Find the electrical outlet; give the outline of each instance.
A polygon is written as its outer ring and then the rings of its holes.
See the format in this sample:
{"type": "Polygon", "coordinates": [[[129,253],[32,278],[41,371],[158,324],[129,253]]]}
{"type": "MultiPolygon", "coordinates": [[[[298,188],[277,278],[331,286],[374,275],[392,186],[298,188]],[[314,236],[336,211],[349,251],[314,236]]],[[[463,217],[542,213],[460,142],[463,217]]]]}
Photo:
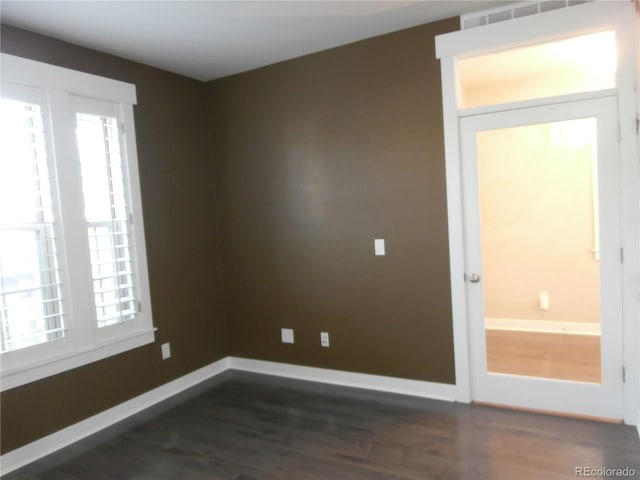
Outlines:
{"type": "Polygon", "coordinates": [[[294,333],[293,329],[283,328],[281,330],[281,337],[282,343],[286,343],[293,344],[294,342],[294,333]]]}
{"type": "Polygon", "coordinates": [[[549,295],[548,291],[540,291],[539,296],[539,308],[542,310],[549,310],[549,295]]]}
{"type": "Polygon", "coordinates": [[[170,343],[165,343],[161,345],[161,349],[163,361],[171,357],[171,354],[170,343]]]}
{"type": "Polygon", "coordinates": [[[329,339],[329,333],[327,332],[321,332],[320,336],[321,342],[321,346],[324,347],[328,347],[330,346],[329,339]]]}

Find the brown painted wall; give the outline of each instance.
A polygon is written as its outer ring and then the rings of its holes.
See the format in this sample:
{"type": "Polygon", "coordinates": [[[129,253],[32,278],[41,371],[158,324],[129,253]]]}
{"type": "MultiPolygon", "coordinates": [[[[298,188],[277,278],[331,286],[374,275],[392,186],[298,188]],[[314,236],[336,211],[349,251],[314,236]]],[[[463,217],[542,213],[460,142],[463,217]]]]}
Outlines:
{"type": "Polygon", "coordinates": [[[136,129],[154,322],[158,330],[154,344],[2,393],[1,398],[2,425],[1,436],[2,452],[9,451],[115,405],[228,355],[223,312],[222,262],[220,255],[219,204],[215,196],[218,191],[208,150],[203,83],[4,25],[1,29],[1,48],[4,52],[133,83],[137,85],[138,105],[135,109],[136,129]],[[160,343],[171,341],[172,359],[161,361],[160,343]]]}
{"type": "Polygon", "coordinates": [[[453,19],[374,38],[208,83],[211,148],[222,178],[225,206],[223,224],[227,295],[226,299],[233,355],[282,362],[453,384],[454,368],[449,274],[440,70],[434,54],[434,36],[458,28],[453,19]],[[373,238],[387,239],[387,257],[373,256],[373,238]],[[280,327],[294,328],[296,342],[292,345],[280,343],[280,327]],[[320,331],[330,332],[331,348],[320,348],[320,331]]]}
{"type": "Polygon", "coordinates": [[[453,349],[449,281],[440,73],[433,49],[434,35],[456,29],[457,21],[451,20],[394,33],[205,84],[186,78],[11,27],[2,26],[1,51],[137,84],[138,102],[135,113],[154,320],[159,329],[155,344],[6,392],[1,394],[2,452],[10,451],[230,354],[275,361],[447,383],[454,383],[453,349]],[[295,328],[296,344],[284,346],[279,339],[280,327],[295,328]],[[373,256],[373,238],[387,239],[387,257],[373,256]],[[159,343],[171,341],[173,358],[161,361],[159,343]],[[319,347],[319,331],[331,333],[331,348],[319,347]],[[222,258],[227,272],[222,283],[222,258]]]}

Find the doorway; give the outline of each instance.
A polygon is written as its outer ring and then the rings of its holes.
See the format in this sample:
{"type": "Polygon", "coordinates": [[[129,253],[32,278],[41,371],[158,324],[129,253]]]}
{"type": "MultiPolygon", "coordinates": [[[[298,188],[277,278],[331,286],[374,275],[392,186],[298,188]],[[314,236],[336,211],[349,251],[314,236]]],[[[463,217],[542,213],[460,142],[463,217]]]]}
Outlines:
{"type": "MultiPolygon", "coordinates": [[[[479,368],[473,359],[474,292],[482,298],[483,278],[476,285],[470,282],[472,273],[482,273],[480,259],[473,265],[467,255],[469,241],[466,229],[465,182],[463,178],[461,125],[465,118],[518,110],[533,111],[538,107],[555,105],[559,106],[609,98],[618,106],[611,123],[619,154],[617,159],[605,159],[598,153],[599,170],[605,160],[618,160],[618,191],[613,193],[620,206],[614,216],[620,224],[620,244],[610,253],[616,259],[609,261],[605,259],[604,244],[600,245],[600,334],[601,348],[600,373],[602,382],[615,373],[623,382],[623,418],[625,423],[637,425],[640,418],[640,352],[638,348],[640,304],[637,297],[640,249],[638,244],[640,209],[637,199],[640,193],[638,156],[639,152],[635,85],[637,32],[634,27],[635,10],[630,2],[589,2],[551,11],[538,11],[528,16],[511,15],[507,20],[469,28],[462,24],[462,30],[436,36],[436,55],[441,61],[447,198],[456,387],[455,392],[457,401],[468,402],[476,400],[476,388],[472,385],[473,369],[479,368]],[[572,89],[557,89],[558,82],[547,83],[550,89],[531,95],[531,89],[510,88],[509,81],[516,80],[510,67],[527,66],[529,60],[511,57],[507,62],[498,58],[499,53],[512,54],[519,49],[522,53],[528,48],[608,31],[613,32],[614,55],[602,55],[593,48],[586,48],[586,54],[577,54],[570,57],[582,61],[591,57],[603,60],[601,67],[583,68],[584,73],[609,73],[600,77],[600,83],[571,81],[572,89]],[[609,298],[608,288],[620,288],[622,295],[618,321],[622,329],[622,361],[614,366],[606,346],[610,321],[603,315],[609,298]],[[498,62],[473,74],[476,82],[488,80],[492,89],[492,98],[483,92],[467,90],[461,83],[462,61],[489,55],[498,62]],[[622,273],[609,284],[611,277],[602,271],[617,267],[622,273]]],[[[548,292],[549,309],[544,314],[550,318],[562,299],[547,285],[539,285],[529,300],[531,308],[540,312],[540,305],[546,301],[540,292],[548,292]]],[[[552,408],[571,414],[594,415],[581,397],[577,403],[565,402],[566,409],[552,408]]],[[[552,378],[495,372],[494,377],[510,376],[518,380],[564,383],[552,378]]],[[[599,232],[610,232],[607,213],[591,211],[592,215],[599,215],[599,232]]],[[[543,116],[520,124],[552,123],[573,119],[543,116]]],[[[514,384],[513,390],[521,388],[532,397],[539,395],[534,383],[514,384]]],[[[610,413],[596,415],[620,419],[617,404],[610,413]]],[[[497,403],[510,405],[511,399],[506,393],[497,403]]],[[[530,68],[526,78],[532,80],[539,68],[530,68]]],[[[576,398],[576,391],[567,391],[564,399],[576,398]]],[[[502,319],[496,314],[494,324],[519,318],[502,319]]],[[[574,380],[569,385],[598,385],[574,380]]],[[[497,124],[494,129],[508,128],[515,125],[497,124]]],[[[591,118],[591,111],[573,118],[591,118]]],[[[609,185],[605,179],[598,178],[598,186],[609,185]]],[[[570,43],[559,43],[559,53],[570,43]]],[[[598,41],[597,48],[613,42],[598,41]]],[[[537,79],[550,78],[548,70],[537,79]]],[[[518,279],[526,277],[526,272],[520,272],[518,279]]],[[[567,65],[564,60],[556,65],[567,65]]],[[[603,191],[597,196],[602,201],[603,191]]]]}
{"type": "Polygon", "coordinates": [[[618,148],[617,141],[617,103],[614,96],[466,116],[460,119],[466,267],[472,400],[489,403],[615,419],[622,419],[622,339],[618,148]]]}

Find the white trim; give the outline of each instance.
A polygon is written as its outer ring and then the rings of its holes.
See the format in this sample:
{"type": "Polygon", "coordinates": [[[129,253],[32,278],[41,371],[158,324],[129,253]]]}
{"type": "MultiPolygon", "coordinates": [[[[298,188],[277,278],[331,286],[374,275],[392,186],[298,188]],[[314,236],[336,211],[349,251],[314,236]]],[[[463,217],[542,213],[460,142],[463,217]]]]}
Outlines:
{"type": "Polygon", "coordinates": [[[0,383],[0,392],[7,390],[69,370],[113,356],[154,342],[154,329],[135,333],[125,338],[117,339],[97,345],[90,349],[80,352],[74,351],[55,357],[50,357],[43,359],[36,363],[27,363],[13,369],[3,371],[0,383]]]}
{"type": "Polygon", "coordinates": [[[640,361],[638,343],[640,332],[637,320],[640,310],[637,298],[637,270],[640,260],[638,217],[640,213],[638,198],[640,193],[637,136],[635,130],[635,118],[637,114],[637,101],[634,95],[634,55],[631,51],[638,41],[633,32],[634,6],[631,2],[592,2],[499,23],[441,35],[435,39],[437,57],[441,59],[445,152],[451,281],[454,349],[456,376],[456,400],[469,402],[471,398],[466,285],[464,281],[465,267],[463,218],[458,116],[456,90],[455,59],[471,55],[477,55],[512,47],[604,29],[615,29],[619,48],[618,80],[617,85],[621,138],[619,145],[620,156],[622,243],[624,250],[624,263],[622,267],[624,348],[624,363],[627,372],[624,387],[624,421],[630,425],[638,422],[637,413],[640,402],[640,361]]]}
{"type": "Polygon", "coordinates": [[[1,456],[2,472],[3,476],[17,469],[100,431],[202,382],[218,375],[228,369],[229,362],[227,357],[199,369],[111,408],[56,432],[5,454],[1,456]]]}
{"type": "Polygon", "coordinates": [[[620,154],[620,165],[622,244],[624,251],[624,262],[622,266],[622,274],[624,333],[624,364],[626,368],[626,381],[624,391],[624,423],[632,424],[637,420],[636,413],[640,405],[640,357],[638,348],[640,308],[638,297],[638,265],[640,265],[640,247],[638,243],[640,232],[638,220],[640,216],[640,173],[638,135],[636,131],[636,119],[637,111],[635,85],[637,38],[634,31],[634,20],[636,16],[633,2],[626,2],[619,10],[625,13],[624,19],[620,19],[616,29],[616,34],[619,47],[618,82],[619,94],[618,101],[620,136],[619,148],[620,154]]]}
{"type": "Polygon", "coordinates": [[[122,102],[135,105],[137,102],[135,85],[120,81],[36,61],[8,54],[2,53],[0,57],[0,78],[4,81],[40,88],[50,88],[70,92],[91,98],[122,102]]]}
{"type": "Polygon", "coordinates": [[[464,233],[462,211],[462,180],[456,94],[457,85],[455,73],[455,59],[451,57],[441,58],[441,71],[443,90],[443,113],[445,152],[446,187],[448,218],[449,257],[451,277],[451,302],[453,325],[454,357],[456,385],[456,401],[468,403],[471,401],[470,380],[469,345],[469,335],[466,322],[467,314],[467,301],[464,281],[466,268],[464,255],[456,252],[464,252],[464,233]]]}
{"type": "Polygon", "coordinates": [[[296,365],[234,357],[228,357],[231,369],[271,375],[307,381],[365,389],[446,401],[455,401],[455,386],[446,384],[359,373],[296,365]]]}
{"type": "Polygon", "coordinates": [[[519,109],[527,109],[533,107],[551,105],[561,103],[577,102],[611,96],[614,97],[618,95],[618,88],[609,89],[587,92],[582,92],[524,100],[505,103],[501,103],[469,108],[459,109],[457,113],[459,118],[482,115],[492,113],[511,111],[519,109]]]}

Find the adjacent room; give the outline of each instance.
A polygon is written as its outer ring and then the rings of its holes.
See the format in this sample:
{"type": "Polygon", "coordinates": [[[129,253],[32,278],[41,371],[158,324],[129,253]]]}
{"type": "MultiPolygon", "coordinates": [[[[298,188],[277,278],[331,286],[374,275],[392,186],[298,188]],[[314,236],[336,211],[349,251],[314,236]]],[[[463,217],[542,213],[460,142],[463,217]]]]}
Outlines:
{"type": "Polygon", "coordinates": [[[457,1],[31,1],[3,0],[0,6],[0,416],[0,475],[8,480],[59,479],[552,479],[640,475],[640,300],[640,172],[639,159],[640,1],[457,1]]]}

